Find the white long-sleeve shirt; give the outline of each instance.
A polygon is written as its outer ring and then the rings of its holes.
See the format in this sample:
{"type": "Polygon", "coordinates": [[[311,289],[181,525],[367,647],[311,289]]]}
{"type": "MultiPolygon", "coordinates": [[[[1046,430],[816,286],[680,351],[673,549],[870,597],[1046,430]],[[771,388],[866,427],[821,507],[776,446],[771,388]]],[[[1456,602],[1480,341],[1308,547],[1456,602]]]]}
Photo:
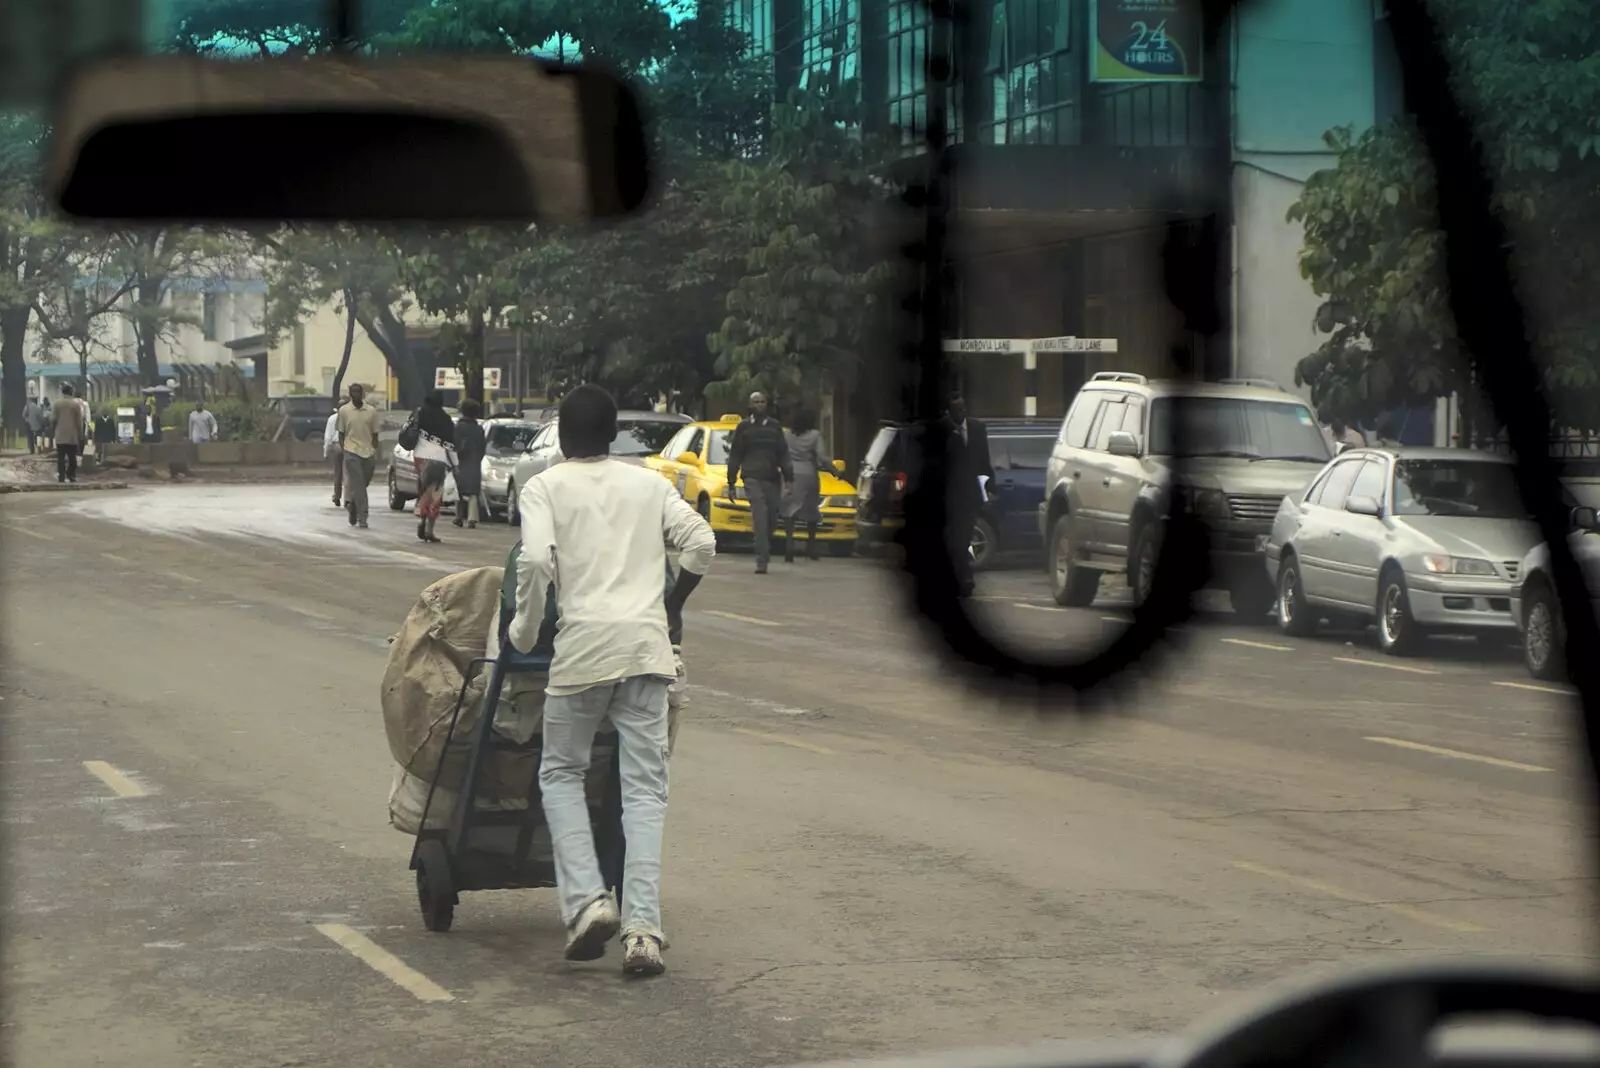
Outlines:
{"type": "Polygon", "coordinates": [[[643,674],[675,679],[676,669],[663,599],[668,545],[680,553],[679,566],[695,574],[706,574],[715,555],[715,538],[709,525],[659,473],[607,458],[589,460],[563,460],[529,481],[519,492],[523,542],[519,559],[516,610],[508,635],[515,648],[525,653],[534,647],[545,615],[547,586],[554,583],[560,622],[548,684],[549,694],[569,693],[643,674]]]}
{"type": "Polygon", "coordinates": [[[334,450],[338,445],[338,433],[337,426],[338,414],[336,410],[329,418],[325,427],[324,440],[324,454],[325,458],[332,456],[334,450]]]}

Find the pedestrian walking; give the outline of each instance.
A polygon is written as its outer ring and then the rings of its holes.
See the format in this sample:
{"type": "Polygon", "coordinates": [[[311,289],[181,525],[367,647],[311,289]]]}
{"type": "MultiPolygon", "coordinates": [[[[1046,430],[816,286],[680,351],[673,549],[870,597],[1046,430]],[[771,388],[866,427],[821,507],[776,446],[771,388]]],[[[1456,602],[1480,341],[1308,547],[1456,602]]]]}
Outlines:
{"type": "Polygon", "coordinates": [[[190,442],[194,444],[208,443],[219,436],[218,422],[214,414],[206,409],[203,400],[198,400],[188,418],[188,434],[190,442]]]}
{"type": "Polygon", "coordinates": [[[622,932],[624,973],[651,976],[664,971],[660,887],[662,843],[667,794],[668,686],[675,678],[674,642],[681,641],[682,607],[715,557],[715,538],[709,525],[666,481],[651,471],[609,458],[609,448],[617,433],[617,408],[611,396],[596,385],[582,385],[560,403],[559,442],[564,459],[533,478],[521,489],[522,545],[518,564],[516,610],[507,636],[515,648],[527,654],[538,640],[549,596],[555,596],[560,623],[546,691],[539,783],[554,854],[559,904],[568,931],[566,960],[598,960],[613,935],[622,932]],[[585,789],[595,732],[608,718],[617,733],[626,854],[622,914],[599,869],[585,789]],[[668,545],[681,554],[675,584],[663,601],[668,545]]]}
{"type": "Polygon", "coordinates": [[[966,403],[961,393],[955,392],[950,395],[944,427],[947,436],[950,477],[948,546],[958,583],[958,592],[961,597],[970,597],[976,589],[972,569],[971,540],[979,512],[990,496],[994,473],[986,428],[980,421],[968,417],[966,403]],[[980,489],[978,480],[987,478],[984,488],[980,489]]]}
{"type": "Polygon", "coordinates": [[[332,499],[334,507],[340,507],[342,503],[342,492],[344,480],[344,452],[340,444],[340,438],[337,425],[340,409],[336,406],[326,422],[324,436],[324,454],[325,460],[331,459],[333,471],[333,486],[332,499]]]}
{"type": "Polygon", "coordinates": [[[31,456],[39,451],[39,442],[44,425],[45,410],[35,397],[29,396],[22,412],[22,418],[28,441],[28,450],[31,456]]]}
{"type": "Polygon", "coordinates": [[[63,384],[61,403],[54,405],[53,410],[55,422],[52,433],[57,454],[58,483],[77,483],[79,457],[88,431],[84,407],[75,401],[73,386],[63,384]]]}
{"type": "Polygon", "coordinates": [[[816,425],[816,414],[808,409],[802,409],[795,414],[792,428],[785,433],[793,477],[782,504],[785,538],[785,563],[794,563],[794,541],[797,524],[803,524],[807,534],[806,559],[817,560],[816,537],[821,520],[820,511],[821,498],[820,477],[824,470],[832,470],[832,463],[816,425]]]}
{"type": "Polygon", "coordinates": [[[793,481],[794,474],[787,441],[781,423],[769,414],[769,403],[766,394],[756,391],[749,397],[750,415],[734,429],[728,455],[726,494],[730,500],[736,499],[736,486],[743,475],[745,494],[751,509],[757,574],[767,574],[773,535],[777,528],[782,498],[793,481]]]}
{"type": "Polygon", "coordinates": [[[435,525],[442,509],[444,482],[451,467],[456,466],[454,451],[455,429],[449,414],[445,411],[442,392],[434,391],[425,396],[423,405],[412,415],[412,424],[418,435],[413,454],[419,489],[416,513],[419,517],[417,537],[424,542],[441,543],[435,532],[435,525]]]}
{"type": "Polygon", "coordinates": [[[42,439],[41,446],[41,451],[49,451],[54,448],[55,416],[52,403],[47,395],[41,399],[41,407],[42,411],[40,435],[42,439]]]}
{"type": "Polygon", "coordinates": [[[479,420],[481,406],[475,399],[467,398],[460,406],[461,417],[455,428],[455,441],[457,460],[455,475],[458,496],[454,526],[461,527],[465,523],[468,529],[476,529],[479,518],[479,501],[482,488],[482,463],[487,447],[486,434],[479,420]]]}
{"type": "Polygon", "coordinates": [[[364,529],[368,527],[369,505],[368,489],[375,472],[379,433],[379,413],[364,401],[364,387],[353,383],[349,389],[349,402],[340,409],[336,424],[338,443],[345,459],[344,494],[350,525],[364,529]]]}

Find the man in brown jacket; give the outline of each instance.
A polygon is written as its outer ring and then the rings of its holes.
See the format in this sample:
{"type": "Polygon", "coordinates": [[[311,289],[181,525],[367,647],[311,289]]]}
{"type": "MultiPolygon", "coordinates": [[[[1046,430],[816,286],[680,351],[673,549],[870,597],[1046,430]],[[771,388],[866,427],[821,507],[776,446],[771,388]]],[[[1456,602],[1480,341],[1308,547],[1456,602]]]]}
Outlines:
{"type": "Polygon", "coordinates": [[[57,453],[58,483],[77,482],[78,459],[87,436],[87,420],[85,416],[85,406],[77,402],[72,385],[63,385],[61,402],[53,407],[54,434],[57,453]]]}

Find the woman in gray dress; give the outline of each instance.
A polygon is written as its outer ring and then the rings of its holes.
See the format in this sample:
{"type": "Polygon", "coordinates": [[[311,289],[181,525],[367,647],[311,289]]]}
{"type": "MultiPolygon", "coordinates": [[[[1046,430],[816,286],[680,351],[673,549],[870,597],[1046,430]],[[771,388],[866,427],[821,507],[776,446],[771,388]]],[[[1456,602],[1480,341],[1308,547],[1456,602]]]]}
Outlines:
{"type": "Polygon", "coordinates": [[[785,562],[794,562],[794,537],[797,524],[802,523],[806,526],[808,541],[806,558],[817,559],[816,536],[820,522],[820,472],[833,469],[831,459],[827,454],[820,431],[816,429],[816,416],[811,410],[803,409],[796,413],[791,430],[785,430],[794,476],[790,489],[782,504],[782,514],[785,525],[785,562]]]}

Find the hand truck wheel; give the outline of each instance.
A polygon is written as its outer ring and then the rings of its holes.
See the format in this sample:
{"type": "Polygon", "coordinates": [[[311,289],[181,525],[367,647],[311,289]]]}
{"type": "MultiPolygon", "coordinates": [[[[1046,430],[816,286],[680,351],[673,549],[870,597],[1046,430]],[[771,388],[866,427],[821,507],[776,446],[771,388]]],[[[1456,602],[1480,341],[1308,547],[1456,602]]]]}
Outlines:
{"type": "Polygon", "coordinates": [[[430,839],[419,844],[417,854],[416,883],[419,903],[426,929],[435,932],[448,932],[452,926],[454,907],[458,899],[444,843],[438,839],[430,839]]]}

